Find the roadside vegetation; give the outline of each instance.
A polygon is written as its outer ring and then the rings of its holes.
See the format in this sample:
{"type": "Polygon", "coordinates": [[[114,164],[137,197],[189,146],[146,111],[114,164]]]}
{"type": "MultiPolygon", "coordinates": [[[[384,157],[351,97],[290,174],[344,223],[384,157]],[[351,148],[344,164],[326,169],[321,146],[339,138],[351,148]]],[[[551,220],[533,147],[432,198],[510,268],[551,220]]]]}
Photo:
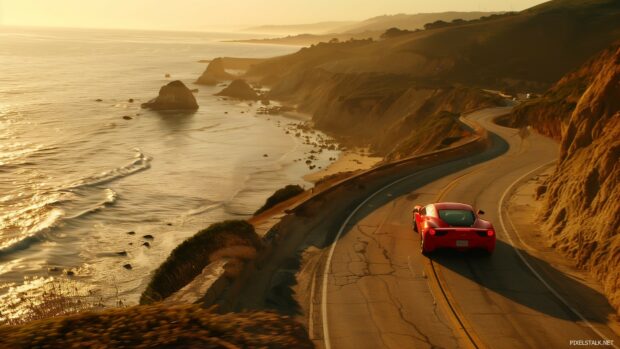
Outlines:
{"type": "Polygon", "coordinates": [[[254,215],[257,215],[277,205],[278,204],[296,196],[304,192],[305,191],[301,186],[297,185],[288,185],[278,190],[266,200],[265,204],[261,208],[256,211],[254,215]]]}
{"type": "Polygon", "coordinates": [[[261,242],[252,225],[245,221],[239,220],[231,220],[213,224],[186,240],[174,249],[164,263],[155,271],[151,280],[141,297],[140,304],[147,304],[162,300],[182,288],[194,279],[211,261],[214,253],[223,249],[239,246],[247,246],[259,250],[261,246],[261,242]]]}
{"type": "Polygon", "coordinates": [[[0,347],[9,349],[28,348],[208,348],[314,348],[302,325],[287,317],[267,312],[218,314],[197,305],[172,306],[159,304],[95,312],[88,312],[75,315],[35,321],[24,325],[0,327],[0,347]]]}

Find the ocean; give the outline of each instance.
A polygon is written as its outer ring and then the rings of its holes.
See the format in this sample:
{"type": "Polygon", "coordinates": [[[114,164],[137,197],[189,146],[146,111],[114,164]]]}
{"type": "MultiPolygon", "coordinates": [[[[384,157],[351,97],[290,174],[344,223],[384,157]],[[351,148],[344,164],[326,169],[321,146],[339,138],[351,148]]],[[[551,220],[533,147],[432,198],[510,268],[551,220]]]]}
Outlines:
{"type": "MultiPolygon", "coordinates": [[[[107,304],[120,300],[125,304],[136,304],[151,274],[178,244],[201,229],[219,220],[248,218],[277,189],[289,184],[311,185],[301,178],[312,171],[300,159],[313,148],[285,130],[299,121],[280,116],[256,115],[257,105],[214,97],[221,88],[193,85],[207,65],[197,61],[222,56],[247,57],[270,57],[295,52],[297,47],[222,42],[248,35],[210,33],[23,28],[0,27],[0,320],[23,313],[56,282],[68,282],[73,291],[94,294],[107,304]],[[195,95],[201,108],[194,114],[163,114],[141,109],[139,104],[157,96],[160,86],[177,79],[200,91],[195,95]],[[144,239],[143,235],[153,235],[153,240],[144,239]]],[[[337,151],[319,153],[318,166],[326,166],[337,151]]]]}

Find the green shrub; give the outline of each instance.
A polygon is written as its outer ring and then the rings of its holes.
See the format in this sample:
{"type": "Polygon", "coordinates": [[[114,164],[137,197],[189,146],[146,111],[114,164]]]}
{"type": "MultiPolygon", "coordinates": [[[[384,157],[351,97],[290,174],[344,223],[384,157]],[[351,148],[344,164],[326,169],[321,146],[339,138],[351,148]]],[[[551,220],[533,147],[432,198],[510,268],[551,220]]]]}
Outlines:
{"type": "Polygon", "coordinates": [[[260,209],[255,212],[255,216],[273,207],[278,204],[298,195],[304,192],[304,190],[301,186],[297,185],[287,185],[287,186],[278,190],[271,196],[267,199],[265,203],[260,209]]]}
{"type": "Polygon", "coordinates": [[[202,230],[182,243],[174,249],[166,260],[155,272],[149,284],[140,299],[140,304],[147,304],[164,299],[185,286],[201,273],[203,268],[209,264],[210,255],[217,250],[227,247],[243,245],[260,248],[261,242],[252,225],[245,221],[237,220],[232,220],[213,224],[206,229],[202,230]]]}

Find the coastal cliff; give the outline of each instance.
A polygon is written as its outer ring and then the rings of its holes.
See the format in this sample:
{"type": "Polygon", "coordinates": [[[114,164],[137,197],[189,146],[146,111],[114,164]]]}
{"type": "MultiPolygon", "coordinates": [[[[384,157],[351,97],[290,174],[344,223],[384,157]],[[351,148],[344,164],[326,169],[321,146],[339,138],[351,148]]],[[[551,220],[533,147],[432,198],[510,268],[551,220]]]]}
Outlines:
{"type": "Polygon", "coordinates": [[[388,74],[331,74],[327,72],[314,71],[309,79],[305,79],[306,83],[289,88],[288,82],[275,85],[268,97],[274,99],[285,99],[296,103],[300,111],[312,114],[315,127],[335,137],[342,143],[348,146],[370,147],[373,153],[395,160],[408,156],[445,147],[467,135],[469,131],[457,120],[461,114],[480,108],[503,105],[501,98],[473,88],[449,86],[420,86],[408,77],[388,74]]]}
{"type": "Polygon", "coordinates": [[[372,41],[365,40],[336,44],[327,44],[303,50],[295,54],[277,58],[255,66],[250,69],[247,76],[272,87],[266,98],[285,101],[297,105],[298,110],[312,115],[314,126],[334,137],[343,145],[357,147],[369,147],[373,153],[394,160],[447,146],[467,135],[469,131],[458,120],[461,114],[480,108],[505,105],[500,97],[481,90],[443,82],[429,82],[404,74],[381,72],[339,72],[339,68],[327,68],[339,64],[348,50],[367,50],[374,46],[372,41]],[[292,68],[275,69],[275,66],[292,68]]]}
{"type": "Polygon", "coordinates": [[[589,61],[576,71],[569,73],[541,97],[515,108],[514,113],[503,121],[509,125],[518,126],[530,125],[542,133],[560,140],[561,146],[560,159],[554,174],[538,192],[546,192],[541,218],[552,245],[576,261],[579,267],[589,270],[603,283],[605,293],[614,307],[620,309],[620,223],[620,41],[589,61]]]}
{"type": "Polygon", "coordinates": [[[207,85],[214,85],[218,84],[221,80],[231,80],[235,78],[232,74],[230,74],[225,70],[223,58],[218,57],[212,60],[207,66],[207,67],[200,77],[196,80],[196,84],[207,85]]]}
{"type": "Polygon", "coordinates": [[[540,114],[550,118],[560,118],[565,126],[565,130],[562,135],[560,160],[554,175],[549,179],[543,215],[544,224],[554,246],[576,260],[580,267],[590,270],[603,284],[605,293],[614,307],[620,310],[620,215],[620,45],[616,45],[574,74],[589,82],[569,117],[565,114],[540,114]]]}

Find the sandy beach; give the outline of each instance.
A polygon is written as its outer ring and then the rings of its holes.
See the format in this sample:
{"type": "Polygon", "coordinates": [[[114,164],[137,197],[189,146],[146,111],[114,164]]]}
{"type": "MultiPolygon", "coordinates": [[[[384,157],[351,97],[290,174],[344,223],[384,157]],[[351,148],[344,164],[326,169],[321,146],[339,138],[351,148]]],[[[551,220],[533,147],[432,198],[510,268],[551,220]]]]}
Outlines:
{"type": "Polygon", "coordinates": [[[370,169],[384,159],[381,157],[375,157],[364,155],[361,151],[355,150],[342,152],[337,160],[324,169],[304,176],[303,179],[309,182],[315,183],[325,177],[333,175],[338,173],[347,172],[370,169]]]}

